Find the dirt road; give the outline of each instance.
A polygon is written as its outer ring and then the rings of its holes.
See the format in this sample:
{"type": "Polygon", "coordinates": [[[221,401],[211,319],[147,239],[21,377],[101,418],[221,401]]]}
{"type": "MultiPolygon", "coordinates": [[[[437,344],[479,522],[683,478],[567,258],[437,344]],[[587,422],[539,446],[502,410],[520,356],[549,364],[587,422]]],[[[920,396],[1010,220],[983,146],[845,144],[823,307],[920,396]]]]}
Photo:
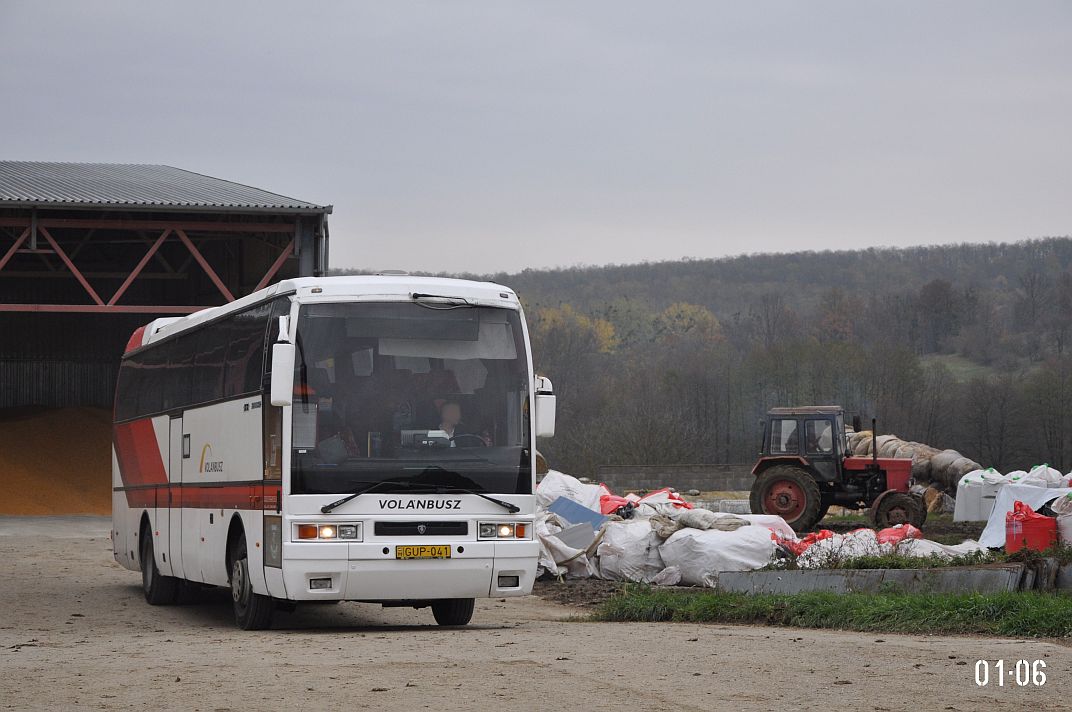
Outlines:
{"type": "Polygon", "coordinates": [[[538,710],[754,710],[815,708],[896,710],[1067,709],[1072,703],[1072,649],[1051,642],[945,637],[925,637],[685,624],[599,624],[570,620],[585,612],[533,598],[479,601],[473,625],[457,631],[435,628],[430,612],[355,604],[309,606],[278,617],[272,631],[249,633],[233,628],[227,592],[213,592],[194,603],[166,608],[150,608],[141,597],[139,576],[112,563],[106,518],[0,518],[0,709],[92,709],[291,710],[379,709],[538,710]],[[1005,659],[1007,668],[1021,658],[1046,660],[1046,685],[1020,688],[1011,680],[981,688],[974,683],[975,661],[1005,659]]]}

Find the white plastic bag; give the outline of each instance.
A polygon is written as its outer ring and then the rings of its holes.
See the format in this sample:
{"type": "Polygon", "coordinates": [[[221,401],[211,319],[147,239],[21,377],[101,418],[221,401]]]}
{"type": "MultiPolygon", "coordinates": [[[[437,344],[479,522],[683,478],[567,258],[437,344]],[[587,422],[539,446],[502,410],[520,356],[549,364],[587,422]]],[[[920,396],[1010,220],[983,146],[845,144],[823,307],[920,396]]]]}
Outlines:
{"type": "Polygon", "coordinates": [[[1054,501],[1050,506],[1057,516],[1057,522],[1058,534],[1060,541],[1072,547],[1072,493],[1069,493],[1064,496],[1054,501]]]}
{"type": "Polygon", "coordinates": [[[661,540],[657,537],[648,520],[607,522],[603,527],[601,540],[597,548],[597,556],[599,577],[603,579],[649,583],[665,568],[659,550],[661,540]]]}
{"type": "Polygon", "coordinates": [[[635,517],[649,517],[655,514],[664,514],[670,516],[681,510],[693,508],[691,504],[686,501],[678,494],[666,487],[649,493],[636,501],[635,517]]]}
{"type": "Polygon", "coordinates": [[[987,550],[975,540],[966,540],[960,544],[954,545],[945,545],[931,540],[921,539],[904,539],[894,547],[897,553],[905,556],[922,557],[937,557],[947,559],[987,550]]]}
{"type": "Polygon", "coordinates": [[[797,565],[801,568],[821,568],[843,560],[863,556],[875,556],[889,553],[893,549],[892,545],[879,543],[875,531],[871,529],[860,529],[844,534],[836,534],[832,537],[815,542],[797,557],[797,565]]]}
{"type": "Polygon", "coordinates": [[[1007,482],[1014,473],[1004,476],[992,468],[974,470],[961,477],[958,483],[956,498],[954,505],[954,521],[984,521],[988,518],[993,506],[998,489],[1007,482]]]}
{"type": "Polygon", "coordinates": [[[672,518],[685,527],[704,530],[717,529],[724,531],[732,531],[744,526],[748,526],[749,522],[740,516],[728,513],[722,513],[700,508],[680,510],[673,513],[672,518]]]}
{"type": "Polygon", "coordinates": [[[731,532],[712,530],[682,529],[671,536],[659,549],[665,564],[680,570],[682,584],[713,586],[717,583],[717,574],[722,571],[744,571],[762,568],[771,562],[775,549],[775,544],[768,528],[756,526],[746,526],[731,532]]]}
{"type": "Polygon", "coordinates": [[[954,521],[976,521],[981,519],[981,508],[982,470],[975,470],[962,476],[958,483],[954,509],[954,521]]]}
{"type": "Polygon", "coordinates": [[[1023,478],[1019,479],[1019,484],[1051,488],[1063,487],[1067,479],[1057,470],[1045,464],[1034,466],[1023,478]]]}
{"type": "Polygon", "coordinates": [[[555,535],[563,529],[563,522],[554,513],[542,512],[537,515],[534,529],[540,546],[538,558],[537,576],[546,571],[556,576],[567,576],[571,578],[588,578],[591,574],[588,557],[584,551],[570,547],[555,535]]]}
{"type": "Polygon", "coordinates": [[[600,511],[600,497],[609,492],[600,485],[582,484],[578,479],[571,476],[555,470],[550,470],[543,478],[536,489],[535,495],[537,507],[541,509],[546,509],[559,497],[565,497],[597,512],[600,511]]]}
{"type": "Polygon", "coordinates": [[[655,576],[652,582],[654,585],[665,586],[671,586],[678,585],[681,580],[681,573],[679,568],[675,566],[668,566],[655,576]]]}
{"type": "Polygon", "coordinates": [[[777,535],[781,539],[795,540],[798,538],[796,533],[788,523],[781,517],[777,515],[759,514],[744,514],[739,516],[754,525],[764,527],[777,535]]]}
{"type": "Polygon", "coordinates": [[[1027,476],[1027,472],[1023,470],[1015,470],[1007,473],[1004,477],[1008,484],[1022,484],[1023,478],[1027,476]]]}

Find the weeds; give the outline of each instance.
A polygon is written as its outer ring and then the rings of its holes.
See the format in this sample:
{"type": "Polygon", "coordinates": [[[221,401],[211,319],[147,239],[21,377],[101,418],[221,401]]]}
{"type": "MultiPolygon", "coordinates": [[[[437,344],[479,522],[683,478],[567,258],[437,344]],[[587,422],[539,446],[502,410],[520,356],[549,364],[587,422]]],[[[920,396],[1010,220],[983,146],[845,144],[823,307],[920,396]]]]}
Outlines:
{"type": "Polygon", "coordinates": [[[1006,636],[1066,638],[1072,636],[1072,598],[1038,593],[964,594],[917,594],[895,593],[860,594],[806,593],[790,595],[753,595],[704,591],[670,590],[631,585],[603,604],[593,618],[604,621],[662,621],[755,624],[918,634],[973,634],[1006,636]]]}

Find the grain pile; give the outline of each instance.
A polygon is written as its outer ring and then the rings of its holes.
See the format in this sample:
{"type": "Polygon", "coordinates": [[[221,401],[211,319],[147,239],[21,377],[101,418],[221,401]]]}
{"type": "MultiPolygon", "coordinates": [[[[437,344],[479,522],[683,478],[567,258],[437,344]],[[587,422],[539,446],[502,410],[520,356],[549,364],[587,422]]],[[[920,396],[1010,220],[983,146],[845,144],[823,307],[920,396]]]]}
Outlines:
{"type": "Polygon", "coordinates": [[[105,409],[85,408],[46,409],[41,408],[0,409],[0,515],[111,514],[111,412],[105,409]]]}
{"type": "MultiPolygon", "coordinates": [[[[980,464],[963,456],[956,450],[939,450],[923,443],[904,441],[894,435],[879,435],[873,440],[877,445],[877,457],[912,459],[912,476],[917,482],[930,483],[947,492],[956,492],[958,482],[963,475],[981,468],[980,464]]],[[[872,457],[873,438],[871,430],[848,433],[849,449],[855,456],[872,457]]]]}

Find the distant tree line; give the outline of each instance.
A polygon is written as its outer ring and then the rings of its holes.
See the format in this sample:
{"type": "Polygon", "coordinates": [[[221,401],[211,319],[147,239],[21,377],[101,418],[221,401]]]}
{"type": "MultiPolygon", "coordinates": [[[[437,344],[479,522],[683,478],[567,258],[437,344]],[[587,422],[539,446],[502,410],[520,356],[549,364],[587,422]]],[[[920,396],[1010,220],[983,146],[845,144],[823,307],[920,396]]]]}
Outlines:
{"type": "Polygon", "coordinates": [[[1044,462],[1065,471],[1072,467],[1072,238],[1053,238],[1015,243],[766,255],[601,267],[583,267],[494,275],[489,278],[517,289],[527,307],[537,371],[552,378],[560,400],[557,437],[538,445],[556,467],[577,474],[593,474],[599,465],[749,462],[757,456],[762,415],[772,406],[839,404],[865,418],[878,417],[881,431],[942,448],[951,447],[988,466],[1005,471],[1044,462]]]}

